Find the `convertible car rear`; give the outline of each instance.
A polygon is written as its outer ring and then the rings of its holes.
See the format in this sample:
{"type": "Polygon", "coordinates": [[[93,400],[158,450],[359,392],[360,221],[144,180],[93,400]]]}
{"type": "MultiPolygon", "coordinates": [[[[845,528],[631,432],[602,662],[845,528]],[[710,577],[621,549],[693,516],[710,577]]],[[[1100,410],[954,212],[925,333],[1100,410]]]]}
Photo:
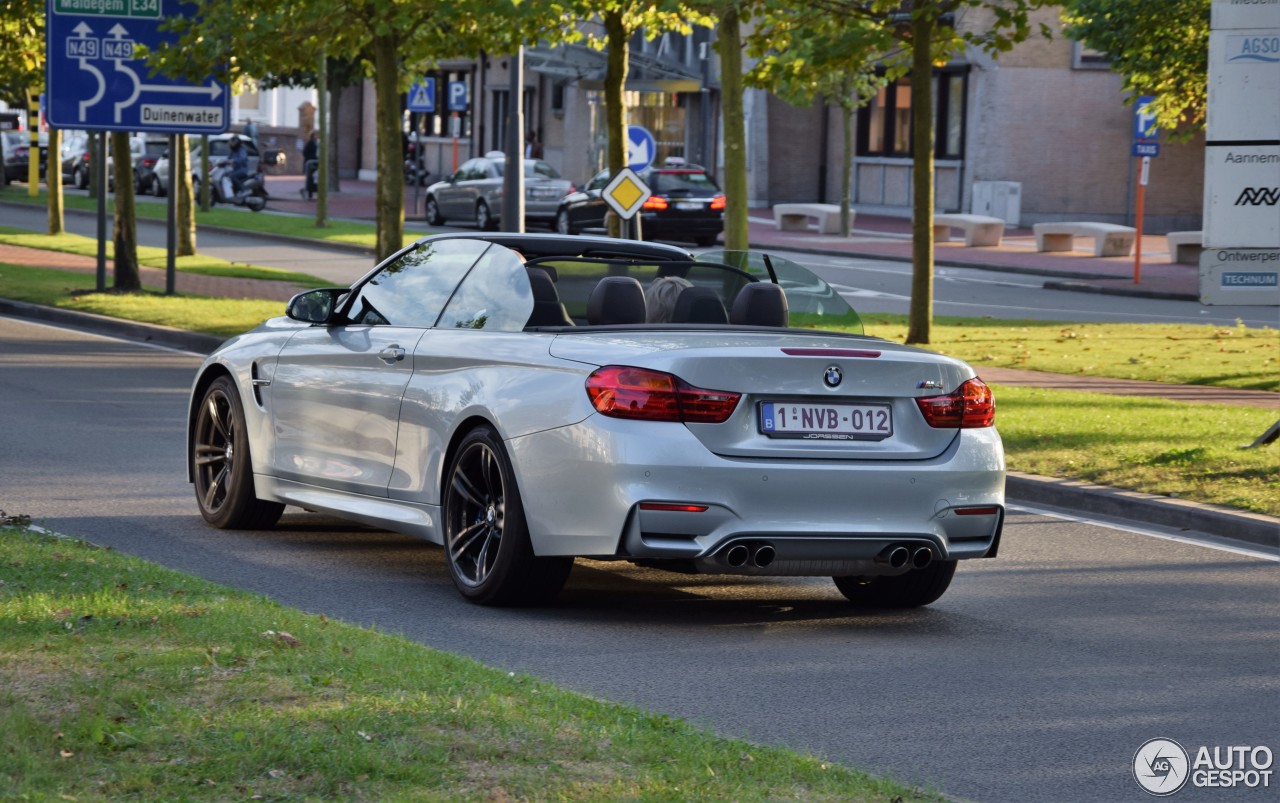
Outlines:
{"type": "Polygon", "coordinates": [[[428,236],[383,263],[351,287],[304,292],[289,303],[286,315],[225,343],[200,369],[193,385],[189,419],[189,472],[202,516],[216,528],[270,528],[288,504],[414,535],[443,545],[450,573],[463,597],[484,604],[527,604],[549,599],[563,587],[575,557],[630,561],[674,570],[721,574],[830,576],[849,601],[866,606],[910,607],[932,603],[947,589],[959,560],[996,556],[1004,514],[1004,462],[991,391],[964,362],[864,335],[857,314],[826,283],[795,263],[759,253],[717,252],[695,258],[675,247],[600,238],[496,234],[428,236]]]}

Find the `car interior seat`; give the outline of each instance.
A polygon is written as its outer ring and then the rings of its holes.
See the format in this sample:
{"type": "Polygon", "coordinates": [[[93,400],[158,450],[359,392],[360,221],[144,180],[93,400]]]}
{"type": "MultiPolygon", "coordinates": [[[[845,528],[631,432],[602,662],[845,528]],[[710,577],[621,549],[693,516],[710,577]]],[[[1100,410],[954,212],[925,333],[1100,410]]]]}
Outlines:
{"type": "Polygon", "coordinates": [[[590,325],[614,325],[641,324],[646,321],[647,308],[642,286],[636,278],[624,276],[606,276],[599,281],[593,289],[588,300],[587,311],[587,320],[590,325]]]}
{"type": "Polygon", "coordinates": [[[730,322],[738,325],[788,327],[788,304],[783,289],[779,285],[767,282],[754,282],[742,287],[733,303],[730,313],[730,322]]]}
{"type": "Polygon", "coordinates": [[[534,302],[534,306],[526,327],[569,326],[575,325],[560,300],[552,276],[545,268],[531,267],[527,269],[534,302]]]}
{"type": "Polygon", "coordinates": [[[673,323],[728,324],[728,315],[716,292],[708,287],[693,286],[684,288],[677,296],[671,319],[673,323]]]}

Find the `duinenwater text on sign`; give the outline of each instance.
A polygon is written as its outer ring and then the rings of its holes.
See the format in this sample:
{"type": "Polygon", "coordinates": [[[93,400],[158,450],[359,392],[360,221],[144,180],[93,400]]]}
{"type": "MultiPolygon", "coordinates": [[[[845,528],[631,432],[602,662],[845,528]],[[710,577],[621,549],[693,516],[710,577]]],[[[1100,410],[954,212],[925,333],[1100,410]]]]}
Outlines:
{"type": "Polygon", "coordinates": [[[46,24],[47,42],[46,88],[49,122],[58,128],[173,133],[220,133],[228,130],[230,94],[225,86],[210,77],[198,83],[154,74],[140,50],[154,51],[179,39],[175,31],[163,30],[172,19],[194,16],[196,4],[171,0],[48,0],[46,24]]]}

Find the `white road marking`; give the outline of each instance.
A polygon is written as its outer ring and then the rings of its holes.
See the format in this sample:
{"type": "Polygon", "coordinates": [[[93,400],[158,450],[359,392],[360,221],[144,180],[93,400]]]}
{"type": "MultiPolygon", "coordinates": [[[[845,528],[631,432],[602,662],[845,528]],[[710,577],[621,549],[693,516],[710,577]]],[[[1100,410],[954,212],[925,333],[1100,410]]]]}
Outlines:
{"type": "Polygon", "coordinates": [[[1069,514],[1031,506],[1009,504],[1008,509],[1076,522],[1159,539],[1192,545],[1280,563],[1280,555],[1257,548],[1231,545],[1215,541],[1210,541],[1153,530],[1133,525],[1121,525],[1116,523],[1074,514],[1069,514]]]}
{"type": "Polygon", "coordinates": [[[196,357],[203,359],[206,354],[170,347],[152,343],[90,332],[67,325],[59,325],[29,320],[10,316],[0,315],[0,319],[28,325],[52,329],[63,332],[69,332],[86,337],[122,343],[177,354],[196,357]]]}

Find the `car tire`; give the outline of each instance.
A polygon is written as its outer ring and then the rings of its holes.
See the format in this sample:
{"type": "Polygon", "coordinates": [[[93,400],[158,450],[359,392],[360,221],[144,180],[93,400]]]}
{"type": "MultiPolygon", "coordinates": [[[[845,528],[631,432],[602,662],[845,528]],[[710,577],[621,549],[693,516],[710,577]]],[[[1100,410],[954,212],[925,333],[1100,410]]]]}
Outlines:
{"type": "Polygon", "coordinates": [[[475,222],[478,229],[482,231],[489,231],[497,229],[497,225],[492,216],[489,208],[486,202],[481,201],[476,205],[475,218],[475,222]]]}
{"type": "Polygon", "coordinates": [[[463,437],[452,458],[443,491],[442,519],[446,562],[455,585],[463,598],[481,605],[531,605],[550,601],[563,587],[573,565],[572,557],[536,557],[533,552],[521,498],[510,462],[496,432],[488,426],[478,426],[463,437]]]}
{"type": "Polygon", "coordinates": [[[557,233],[568,236],[576,234],[571,221],[568,209],[563,208],[558,211],[555,219],[554,228],[557,233]]]}
{"type": "Polygon", "coordinates": [[[89,186],[90,178],[87,170],[82,167],[78,166],[73,170],[73,184],[76,189],[87,189],[89,186]]]}
{"type": "Polygon", "coordinates": [[[893,576],[868,577],[854,576],[833,578],[836,586],[851,603],[860,607],[875,608],[913,608],[928,605],[941,597],[949,586],[956,570],[957,561],[934,561],[924,568],[909,571],[904,574],[893,576]]]}
{"type": "Polygon", "coordinates": [[[433,196],[427,196],[425,208],[425,218],[428,225],[437,226],[443,225],[445,220],[440,213],[438,203],[433,196]]]}
{"type": "Polygon", "coordinates": [[[201,516],[210,524],[220,529],[268,529],[274,526],[283,512],[284,504],[257,499],[255,490],[245,417],[237,387],[229,376],[220,376],[204,390],[191,430],[189,449],[190,468],[201,516]]]}
{"type": "Polygon", "coordinates": [[[150,190],[152,195],[157,198],[164,197],[166,193],[159,179],[156,178],[151,181],[150,190]]]}

